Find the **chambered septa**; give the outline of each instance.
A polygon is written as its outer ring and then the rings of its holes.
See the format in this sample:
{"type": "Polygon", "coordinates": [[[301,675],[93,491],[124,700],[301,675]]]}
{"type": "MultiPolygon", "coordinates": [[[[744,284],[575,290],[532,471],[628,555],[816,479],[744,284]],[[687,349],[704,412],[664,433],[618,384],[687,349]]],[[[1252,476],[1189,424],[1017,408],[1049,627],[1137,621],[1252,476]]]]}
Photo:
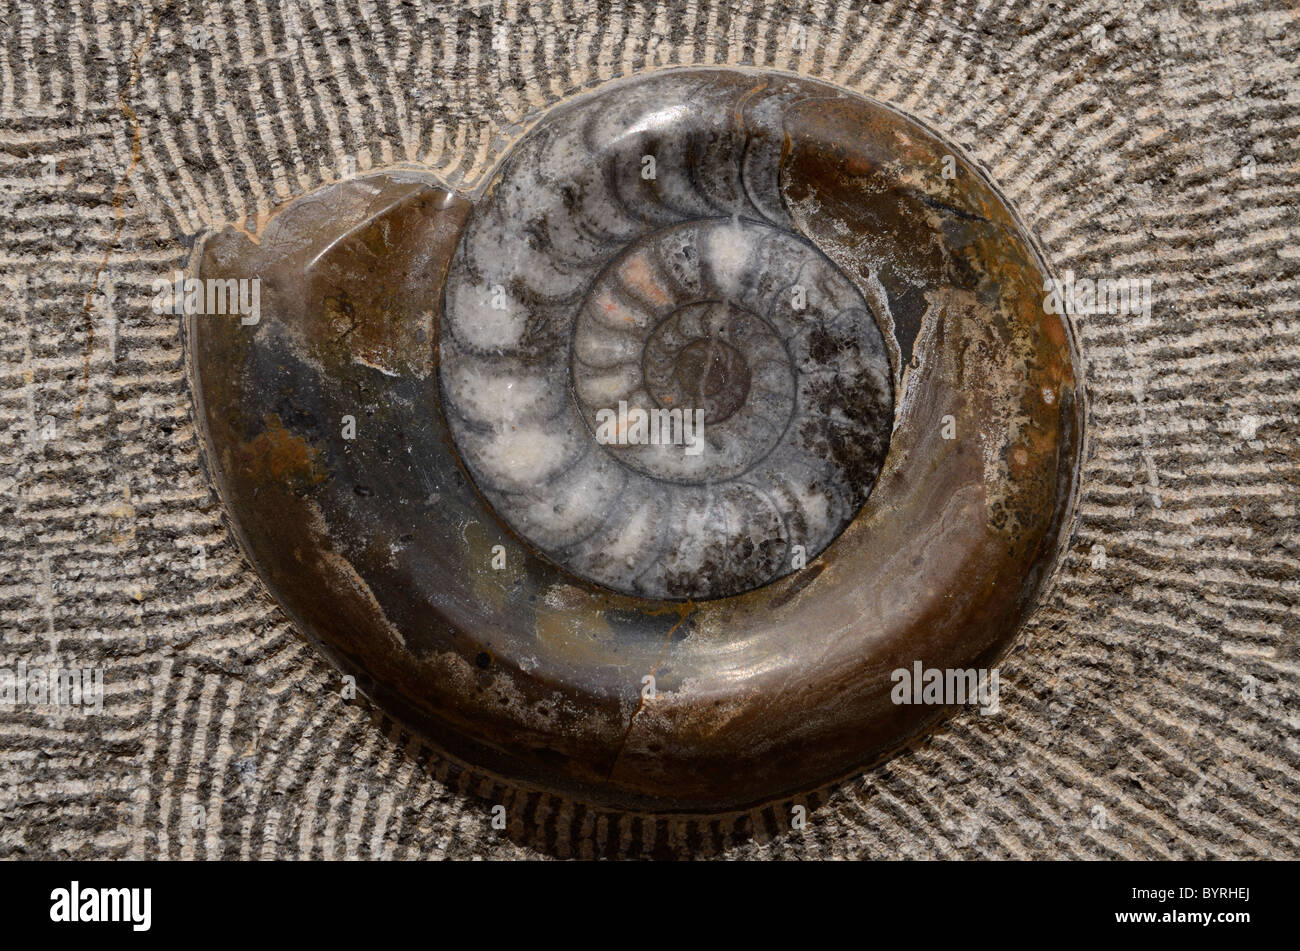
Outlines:
{"type": "Polygon", "coordinates": [[[695,600],[738,594],[782,577],[821,553],[854,517],[868,496],[887,452],[893,413],[891,371],[882,333],[860,289],[796,227],[783,198],[782,98],[683,75],[594,96],[548,116],[519,143],[470,217],[448,277],[438,368],[448,421],[461,457],[496,514],[547,557],[578,575],[628,595],[695,600]],[[689,102],[693,113],[687,136],[663,102],[689,102]]]}

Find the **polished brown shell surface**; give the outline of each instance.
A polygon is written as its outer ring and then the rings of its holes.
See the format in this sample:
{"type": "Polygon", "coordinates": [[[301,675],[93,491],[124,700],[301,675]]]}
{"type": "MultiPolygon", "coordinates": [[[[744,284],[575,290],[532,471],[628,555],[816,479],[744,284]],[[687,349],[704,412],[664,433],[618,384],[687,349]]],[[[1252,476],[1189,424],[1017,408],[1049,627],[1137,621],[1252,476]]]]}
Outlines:
{"type": "Polygon", "coordinates": [[[538,118],[476,192],[458,195],[418,169],[375,172],[289,202],[256,237],[233,231],[209,236],[196,255],[197,278],[261,281],[260,321],[194,313],[186,319],[189,364],[209,469],[246,552],[289,615],[378,703],[455,755],[510,777],[637,809],[705,812],[768,800],[838,778],[909,743],[951,707],[894,702],[894,670],[991,668],[1008,648],[1050,571],[1072,498],[1080,434],[1070,328],[1043,305],[1046,268],[1014,216],[981,173],[933,133],[892,109],[820,82],[769,72],[697,68],[659,72],[603,86],[538,118]],[[570,359],[576,339],[586,355],[635,349],[630,379],[660,405],[675,393],[698,394],[722,441],[704,473],[693,460],[621,457],[607,446],[564,442],[591,437],[586,411],[599,403],[570,359]],[[636,344],[583,337],[604,291],[627,303],[636,344]],[[545,468],[548,436],[599,463],[582,493],[545,468]],[[554,413],[529,415],[527,400],[482,406],[492,373],[554,402],[554,413]],[[510,427],[528,424],[543,451],[531,481],[510,427]],[[783,309],[796,272],[809,276],[814,315],[783,309]],[[675,279],[663,271],[682,248],[694,249],[698,269],[675,279]],[[613,545],[630,538],[628,558],[606,558],[613,545]]]}

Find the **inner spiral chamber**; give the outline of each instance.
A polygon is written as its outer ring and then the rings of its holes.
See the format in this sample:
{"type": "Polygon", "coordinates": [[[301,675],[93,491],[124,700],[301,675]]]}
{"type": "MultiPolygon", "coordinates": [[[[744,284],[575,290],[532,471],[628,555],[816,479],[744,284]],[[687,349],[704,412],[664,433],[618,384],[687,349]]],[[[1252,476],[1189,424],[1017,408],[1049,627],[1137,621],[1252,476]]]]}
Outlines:
{"type": "Polygon", "coordinates": [[[780,383],[787,383],[780,338],[760,319],[725,300],[708,300],[691,303],[673,312],[656,326],[647,339],[641,358],[641,375],[647,392],[658,407],[671,409],[692,406],[701,408],[703,422],[715,425],[731,417],[745,402],[756,377],[767,393],[776,393],[767,378],[774,372],[780,383]],[[756,356],[757,369],[751,370],[750,359],[756,356]]]}
{"type": "Polygon", "coordinates": [[[547,557],[583,578],[624,593],[655,598],[711,598],[741,593],[794,571],[823,551],[855,516],[875,482],[887,450],[893,409],[890,369],[881,331],[859,288],[795,226],[784,196],[782,112],[798,91],[778,83],[757,87],[730,78],[668,75],[623,85],[552,112],[516,145],[470,217],[448,274],[439,344],[439,377],[448,423],[461,458],[498,517],[547,557]]]}

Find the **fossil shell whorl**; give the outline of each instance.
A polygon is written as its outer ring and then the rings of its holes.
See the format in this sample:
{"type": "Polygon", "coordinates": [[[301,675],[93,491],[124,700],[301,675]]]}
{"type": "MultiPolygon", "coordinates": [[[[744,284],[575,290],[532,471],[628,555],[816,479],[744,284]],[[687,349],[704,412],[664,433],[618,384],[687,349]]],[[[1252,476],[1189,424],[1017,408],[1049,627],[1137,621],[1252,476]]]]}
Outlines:
{"type": "Polygon", "coordinates": [[[449,425],[463,460],[500,518],[547,556],[574,573],[624,593],[661,598],[708,598],[735,594],[769,583],[825,550],[866,500],[887,452],[893,405],[889,362],[880,328],[857,286],[796,228],[783,196],[784,86],[756,91],[706,77],[669,75],[587,98],[548,116],[517,145],[469,221],[448,276],[440,345],[440,375],[449,425]],[[690,103],[690,123],[681,124],[680,106],[665,103],[690,103]]]}

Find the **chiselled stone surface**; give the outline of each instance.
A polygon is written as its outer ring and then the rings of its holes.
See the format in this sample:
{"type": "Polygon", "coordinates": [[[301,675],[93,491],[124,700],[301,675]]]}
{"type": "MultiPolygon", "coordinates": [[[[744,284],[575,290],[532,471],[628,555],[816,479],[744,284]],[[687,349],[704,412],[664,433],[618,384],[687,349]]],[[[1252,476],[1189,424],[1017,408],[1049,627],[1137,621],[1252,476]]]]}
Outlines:
{"type": "MultiPolygon", "coordinates": [[[[662,4],[603,19],[589,3],[544,4],[521,29],[503,23],[504,7],[379,3],[361,12],[330,6],[303,23],[278,2],[202,20],[208,43],[185,43],[197,24],[184,6],[107,21],[88,2],[23,7],[2,39],[5,251],[0,336],[10,371],[0,382],[0,520],[4,665],[48,656],[105,670],[104,717],[0,709],[0,853],[42,857],[713,855],[725,857],[1296,857],[1298,757],[1288,741],[1296,698],[1295,369],[1300,353],[1296,227],[1295,14],[1271,3],[1238,1],[1210,9],[1084,1],[1066,17],[1042,3],[952,12],[942,4],[662,4]],[[793,832],[786,804],[709,820],[634,817],[494,780],[435,754],[343,691],[336,669],[301,639],[241,557],[200,466],[177,317],[153,312],[151,283],[187,267],[186,237],[234,225],[259,234],[276,205],[372,167],[413,162],[456,191],[487,176],[509,141],[546,106],[617,76],[688,63],[773,67],[827,80],[917,114],[964,148],[1003,187],[1058,276],[1154,279],[1151,313],[1081,316],[1079,383],[1091,405],[1077,528],[1049,595],[1003,664],[1000,714],[962,713],[919,748],[808,800],[808,828],[793,832]],[[491,828],[491,806],[506,806],[507,829],[491,828]],[[194,807],[206,807],[207,827],[193,830],[194,807]]],[[[264,430],[267,444],[289,446],[284,420],[264,430]]],[[[283,457],[309,475],[307,452],[283,457]]]]}

